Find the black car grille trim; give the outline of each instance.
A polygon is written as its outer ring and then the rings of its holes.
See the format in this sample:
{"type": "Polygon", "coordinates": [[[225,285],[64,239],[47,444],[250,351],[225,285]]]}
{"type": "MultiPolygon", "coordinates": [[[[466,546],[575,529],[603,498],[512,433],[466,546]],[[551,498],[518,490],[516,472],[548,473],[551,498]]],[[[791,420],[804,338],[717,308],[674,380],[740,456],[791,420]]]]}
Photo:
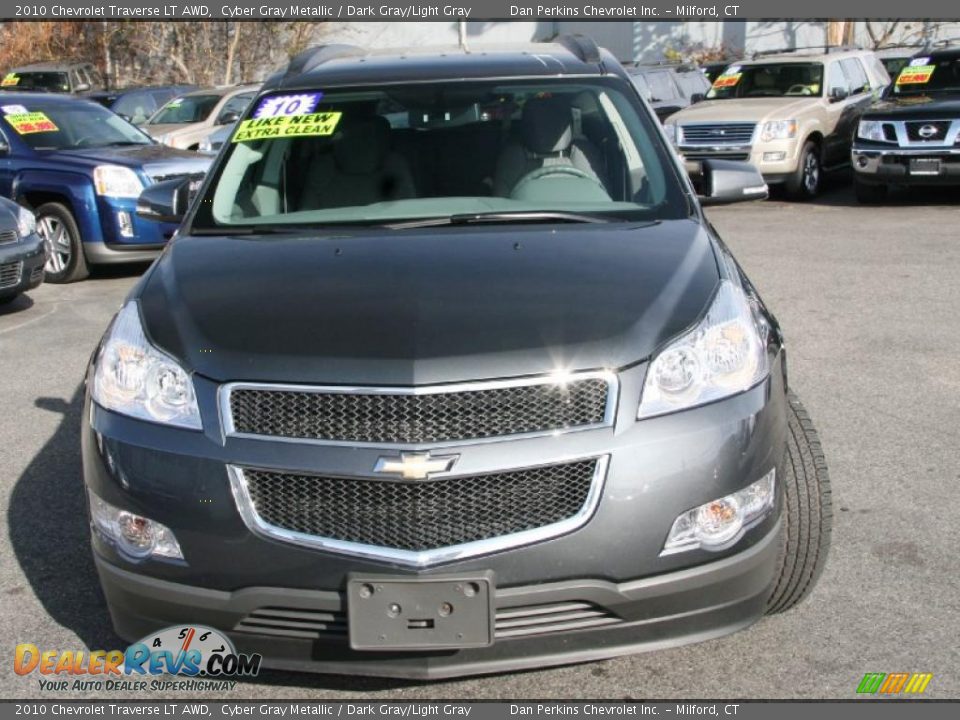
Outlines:
{"type": "Polygon", "coordinates": [[[724,152],[720,151],[716,152],[694,151],[684,151],[683,155],[685,159],[693,161],[713,158],[717,159],[738,160],[748,160],[751,155],[747,152],[724,152]]]}
{"type": "Polygon", "coordinates": [[[22,261],[15,261],[2,264],[0,264],[0,289],[16,286],[20,281],[23,265],[22,261]]]}
{"type": "Polygon", "coordinates": [[[587,523],[598,505],[606,475],[608,456],[563,461],[547,465],[417,481],[337,477],[295,472],[228,466],[232,492],[241,517],[252,532],[268,538],[330,552],[422,567],[532,544],[572,532],[587,523]]]}
{"type": "MultiPolygon", "coordinates": [[[[609,610],[594,603],[574,600],[549,604],[502,608],[495,610],[495,639],[500,640],[521,637],[540,636],[560,632],[567,632],[621,624],[624,620],[609,610]]],[[[267,607],[253,610],[234,625],[234,632],[238,632],[310,640],[344,638],[349,634],[346,613],[296,608],[267,607]]]]}
{"type": "Polygon", "coordinates": [[[18,232],[14,230],[4,230],[0,232],[0,245],[10,244],[18,242],[19,238],[18,232]]]}
{"type": "Polygon", "coordinates": [[[947,135],[951,126],[951,121],[946,120],[944,121],[906,121],[905,125],[907,137],[911,142],[928,142],[932,143],[945,144],[947,140],[947,135]],[[937,131],[932,137],[923,137],[920,133],[920,129],[928,126],[933,128],[937,131]]]}
{"type": "Polygon", "coordinates": [[[389,388],[231,383],[220,387],[220,412],[225,436],[326,444],[396,447],[451,445],[596,429],[613,425],[618,387],[616,373],[600,371],[576,373],[562,377],[542,377],[416,387],[389,388]]]}
{"type": "Polygon", "coordinates": [[[731,123],[718,123],[686,124],[681,126],[682,134],[681,145],[723,146],[728,145],[749,145],[752,141],[756,126],[755,122],[735,122],[731,123]]]}

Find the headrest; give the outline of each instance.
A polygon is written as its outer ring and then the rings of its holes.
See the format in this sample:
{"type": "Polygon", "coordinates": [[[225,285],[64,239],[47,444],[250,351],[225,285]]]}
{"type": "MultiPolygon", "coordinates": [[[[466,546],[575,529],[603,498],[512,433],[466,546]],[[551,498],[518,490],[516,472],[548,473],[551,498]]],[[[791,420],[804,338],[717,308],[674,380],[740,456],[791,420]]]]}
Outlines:
{"type": "Polygon", "coordinates": [[[527,101],[522,111],[521,128],[524,145],[532,152],[539,155],[557,153],[567,150],[571,144],[573,139],[571,110],[568,103],[558,98],[534,98],[527,101]]]}
{"type": "Polygon", "coordinates": [[[339,137],[334,141],[333,153],[336,164],[346,174],[370,174],[380,169],[389,149],[390,137],[390,126],[387,120],[380,116],[357,118],[353,119],[345,115],[340,122],[343,129],[339,137]]]}

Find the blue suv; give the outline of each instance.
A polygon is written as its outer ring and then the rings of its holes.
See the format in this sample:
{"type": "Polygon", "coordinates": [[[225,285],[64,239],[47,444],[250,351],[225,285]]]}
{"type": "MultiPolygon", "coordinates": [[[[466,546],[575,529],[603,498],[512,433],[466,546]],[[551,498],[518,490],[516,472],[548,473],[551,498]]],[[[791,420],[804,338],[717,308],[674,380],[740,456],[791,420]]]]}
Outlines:
{"type": "Polygon", "coordinates": [[[86,278],[91,264],[138,262],[153,259],[175,232],[177,224],[156,222],[136,216],[137,199],[144,188],[161,181],[185,177],[203,177],[211,158],[162,146],[118,115],[93,102],[51,94],[4,93],[0,97],[0,194],[35,211],[38,231],[47,246],[46,281],[60,284],[86,278]]]}

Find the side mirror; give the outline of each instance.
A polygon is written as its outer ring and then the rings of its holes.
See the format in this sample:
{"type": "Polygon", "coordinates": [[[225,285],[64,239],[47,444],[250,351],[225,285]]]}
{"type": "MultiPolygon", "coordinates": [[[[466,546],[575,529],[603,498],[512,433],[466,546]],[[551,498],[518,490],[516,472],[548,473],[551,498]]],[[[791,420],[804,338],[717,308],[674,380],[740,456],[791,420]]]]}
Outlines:
{"type": "Polygon", "coordinates": [[[833,103],[846,99],[849,95],[848,89],[838,87],[831,87],[829,94],[829,101],[833,103]]]}
{"type": "Polygon", "coordinates": [[[702,190],[703,194],[699,196],[701,204],[705,206],[712,205],[727,204],[745,201],[765,199],[769,196],[768,187],[759,171],[749,162],[714,159],[703,159],[702,164],[702,190]]]}
{"type": "Polygon", "coordinates": [[[174,223],[180,223],[185,215],[189,206],[191,180],[187,177],[183,177],[161,182],[146,188],[140,195],[137,201],[137,215],[142,218],[159,222],[174,223]]]}
{"type": "Polygon", "coordinates": [[[234,112],[229,112],[222,115],[218,118],[217,125],[224,125],[231,124],[237,122],[240,118],[240,113],[234,112]]]}
{"type": "Polygon", "coordinates": [[[77,84],[74,88],[74,92],[78,92],[77,93],[89,91],[91,87],[89,83],[82,82],[77,84]]]}
{"type": "Polygon", "coordinates": [[[706,97],[705,93],[695,93],[691,95],[690,101],[692,105],[704,101],[706,97]]]}

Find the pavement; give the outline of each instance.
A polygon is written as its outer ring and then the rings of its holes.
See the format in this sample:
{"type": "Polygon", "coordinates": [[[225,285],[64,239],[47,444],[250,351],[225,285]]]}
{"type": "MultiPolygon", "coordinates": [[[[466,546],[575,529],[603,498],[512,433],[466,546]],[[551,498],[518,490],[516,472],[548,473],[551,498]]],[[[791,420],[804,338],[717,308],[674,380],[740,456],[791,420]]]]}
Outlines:
{"type": "MultiPolygon", "coordinates": [[[[864,672],[933,672],[926,698],[960,698],[960,558],[957,551],[960,503],[960,318],[960,208],[956,189],[896,196],[889,207],[858,207],[846,182],[836,182],[818,203],[794,204],[777,200],[710,209],[710,217],[784,327],[789,349],[791,381],[820,430],[832,477],[836,515],[833,545],[826,569],[813,595],[797,608],[722,639],[676,649],[554,669],[434,683],[408,682],[271,672],[238,684],[225,699],[283,699],[736,698],[851,698],[864,672]]],[[[144,267],[99,272],[92,280],[68,286],[45,285],[0,310],[0,498],[8,511],[0,516],[0,654],[0,698],[130,698],[123,693],[41,692],[36,675],[20,677],[11,670],[14,644],[24,642],[63,650],[125,647],[112,631],[95,576],[88,543],[79,453],[80,381],[94,345],[144,267]]],[[[178,696],[180,700],[203,699],[203,693],[178,696]]]]}

